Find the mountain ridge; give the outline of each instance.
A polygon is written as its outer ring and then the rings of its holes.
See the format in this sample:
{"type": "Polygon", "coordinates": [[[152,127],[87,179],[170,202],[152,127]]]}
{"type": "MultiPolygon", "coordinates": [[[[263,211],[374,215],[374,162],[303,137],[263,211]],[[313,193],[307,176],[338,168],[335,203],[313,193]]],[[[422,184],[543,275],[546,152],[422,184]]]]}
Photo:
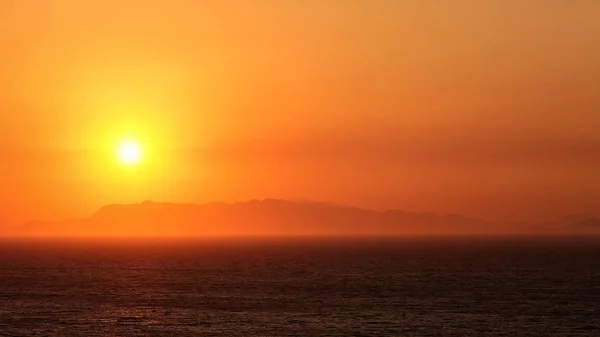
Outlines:
{"type": "Polygon", "coordinates": [[[559,222],[550,224],[526,226],[503,226],[475,218],[457,214],[439,214],[427,212],[411,212],[398,209],[379,211],[356,207],[320,202],[299,202],[280,199],[253,200],[232,203],[216,202],[201,204],[145,201],[131,204],[112,204],[101,207],[89,217],[55,222],[30,222],[7,229],[0,235],[17,236],[196,236],[219,235],[245,236],[294,235],[324,235],[331,236],[354,235],[482,235],[505,234],[591,234],[600,233],[600,220],[593,217],[574,218],[571,222],[559,222]]]}

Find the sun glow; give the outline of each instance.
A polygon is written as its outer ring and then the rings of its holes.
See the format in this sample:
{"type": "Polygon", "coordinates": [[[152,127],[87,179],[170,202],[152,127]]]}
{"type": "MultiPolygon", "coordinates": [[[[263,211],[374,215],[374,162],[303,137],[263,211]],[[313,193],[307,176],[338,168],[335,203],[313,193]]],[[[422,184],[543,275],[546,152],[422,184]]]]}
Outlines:
{"type": "Polygon", "coordinates": [[[143,149],[141,145],[138,141],[132,140],[127,140],[122,142],[118,146],[118,158],[120,162],[126,165],[135,165],[139,163],[142,159],[143,155],[143,149]]]}

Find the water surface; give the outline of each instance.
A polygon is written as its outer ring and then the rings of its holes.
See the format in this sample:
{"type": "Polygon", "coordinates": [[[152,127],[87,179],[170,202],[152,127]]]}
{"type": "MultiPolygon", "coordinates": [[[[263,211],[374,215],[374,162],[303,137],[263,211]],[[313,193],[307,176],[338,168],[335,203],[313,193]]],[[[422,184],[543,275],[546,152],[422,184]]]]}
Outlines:
{"type": "Polygon", "coordinates": [[[0,240],[0,336],[84,335],[93,336],[436,336],[528,335],[549,336],[600,336],[600,239],[517,238],[502,238],[285,239],[119,240],[0,240]]]}

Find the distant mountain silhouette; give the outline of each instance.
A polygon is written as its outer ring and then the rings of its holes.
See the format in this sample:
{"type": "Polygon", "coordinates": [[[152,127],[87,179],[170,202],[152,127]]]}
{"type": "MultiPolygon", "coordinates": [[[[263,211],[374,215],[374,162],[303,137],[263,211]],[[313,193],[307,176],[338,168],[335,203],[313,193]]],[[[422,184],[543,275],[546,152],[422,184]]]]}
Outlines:
{"type": "Polygon", "coordinates": [[[481,220],[457,215],[438,215],[431,213],[415,213],[398,210],[390,210],[382,212],[352,207],[310,202],[296,202],[274,199],[267,199],[229,204],[225,203],[191,204],[159,203],[148,201],[137,204],[104,206],[89,218],[71,220],[60,222],[32,222],[12,228],[8,235],[164,235],[181,236],[222,235],[391,235],[482,234],[495,232],[491,225],[481,220]]]}
{"type": "Polygon", "coordinates": [[[559,233],[564,234],[600,234],[600,219],[591,216],[581,215],[574,215],[566,217],[560,221],[551,224],[547,226],[551,232],[559,233]]]}
{"type": "Polygon", "coordinates": [[[150,235],[167,236],[238,235],[242,236],[287,235],[458,235],[481,234],[600,233],[600,220],[593,218],[578,218],[566,224],[529,226],[524,225],[500,226],[477,219],[455,214],[441,215],[430,213],[418,213],[399,210],[376,211],[365,209],[324,203],[306,202],[298,202],[274,199],[267,199],[235,203],[181,204],[146,201],[138,204],[105,206],[88,218],[71,220],[60,222],[34,222],[12,227],[3,235],[68,236],[143,236],[150,235]]]}

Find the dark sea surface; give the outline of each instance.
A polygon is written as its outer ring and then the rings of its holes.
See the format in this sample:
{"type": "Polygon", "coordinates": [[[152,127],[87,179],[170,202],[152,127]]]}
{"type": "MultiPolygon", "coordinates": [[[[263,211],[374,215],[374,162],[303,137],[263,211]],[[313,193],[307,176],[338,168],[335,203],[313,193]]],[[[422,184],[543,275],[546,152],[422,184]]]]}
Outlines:
{"type": "Polygon", "coordinates": [[[318,239],[282,239],[116,240],[0,240],[0,336],[487,336],[600,336],[600,240],[588,238],[474,238],[318,239]]]}

